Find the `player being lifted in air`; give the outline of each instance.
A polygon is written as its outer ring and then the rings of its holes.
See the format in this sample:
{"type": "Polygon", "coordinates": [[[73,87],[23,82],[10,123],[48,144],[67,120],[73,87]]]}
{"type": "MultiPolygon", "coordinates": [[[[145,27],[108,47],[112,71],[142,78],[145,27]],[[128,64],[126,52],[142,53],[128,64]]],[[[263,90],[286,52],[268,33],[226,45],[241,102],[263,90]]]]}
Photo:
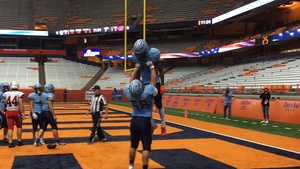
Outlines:
{"type": "MultiPolygon", "coordinates": [[[[145,86],[149,84],[151,79],[150,68],[146,66],[146,61],[150,61],[154,64],[157,76],[156,85],[157,90],[158,88],[158,93],[154,98],[154,102],[158,110],[161,120],[161,136],[165,136],[166,134],[166,127],[165,114],[164,109],[162,105],[162,95],[163,95],[165,91],[164,82],[164,74],[162,66],[159,60],[160,58],[160,51],[156,48],[149,48],[148,44],[145,40],[141,39],[138,39],[134,44],[132,57],[133,55],[133,60],[136,64],[135,67],[139,70],[142,75],[142,80],[145,86]]],[[[157,127],[153,119],[152,120],[152,124],[154,129],[157,127]]]]}

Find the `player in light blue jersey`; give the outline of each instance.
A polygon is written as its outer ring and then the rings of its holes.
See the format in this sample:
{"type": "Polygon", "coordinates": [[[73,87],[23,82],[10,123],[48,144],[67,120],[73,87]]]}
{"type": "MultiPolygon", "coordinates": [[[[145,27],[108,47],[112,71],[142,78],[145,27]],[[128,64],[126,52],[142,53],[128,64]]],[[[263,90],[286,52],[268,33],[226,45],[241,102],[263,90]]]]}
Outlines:
{"type": "MultiPolygon", "coordinates": [[[[156,87],[158,90],[158,94],[154,98],[154,102],[158,110],[160,116],[161,122],[161,136],[165,136],[167,134],[166,131],[166,127],[165,114],[164,109],[162,105],[162,95],[163,95],[165,91],[164,82],[164,74],[162,66],[159,60],[160,58],[160,51],[156,48],[149,48],[148,44],[145,40],[141,39],[138,39],[134,44],[132,57],[133,55],[133,60],[136,64],[136,68],[140,69],[140,73],[142,74],[142,79],[144,84],[146,85],[150,83],[150,71],[149,67],[146,66],[146,61],[150,61],[154,64],[156,72],[157,79],[156,80],[156,87]]],[[[152,124],[154,129],[157,127],[152,118],[152,124]]]]}
{"type": "Polygon", "coordinates": [[[1,117],[0,129],[4,128],[3,129],[3,138],[2,142],[4,143],[8,143],[7,135],[8,129],[7,120],[5,115],[4,114],[5,110],[6,112],[6,107],[5,100],[3,96],[4,93],[10,90],[9,83],[4,81],[4,83],[3,81],[0,85],[1,92],[0,90],[0,119],[1,117]]]}
{"type": "Polygon", "coordinates": [[[124,93],[126,97],[130,100],[133,111],[132,112],[132,118],[130,124],[130,131],[131,145],[129,153],[130,153],[129,169],[133,169],[135,156],[136,154],[136,150],[141,139],[143,147],[142,157],[143,169],[147,169],[150,155],[152,139],[152,127],[151,122],[153,98],[157,94],[157,90],[155,86],[156,82],[156,75],[155,68],[151,61],[150,61],[145,64],[150,67],[151,73],[151,80],[149,84],[145,85],[140,79],[140,73],[138,69],[135,69],[130,79],[130,84],[124,87],[124,93]]]}
{"type": "MultiPolygon", "coordinates": [[[[37,133],[38,131],[38,125],[40,129],[41,127],[43,122],[42,121],[41,115],[42,109],[42,102],[41,97],[42,91],[42,87],[40,83],[36,83],[33,87],[34,88],[34,92],[30,93],[28,96],[29,101],[30,105],[30,116],[32,123],[33,131],[32,129],[33,139],[34,145],[36,145],[36,141],[35,143],[37,133]]],[[[43,134],[40,140],[41,145],[42,144],[45,144],[43,138],[43,134]]]]}
{"type": "Polygon", "coordinates": [[[46,132],[47,126],[49,123],[52,128],[52,132],[54,137],[56,141],[55,145],[65,145],[66,143],[62,140],[59,139],[57,123],[57,119],[54,111],[53,104],[55,96],[54,94],[55,88],[53,84],[51,83],[47,83],[44,87],[44,91],[41,96],[42,106],[42,110],[41,117],[43,122],[40,131],[39,129],[38,137],[36,140],[36,145],[41,145],[40,140],[40,139],[43,134],[45,130],[46,132]]]}

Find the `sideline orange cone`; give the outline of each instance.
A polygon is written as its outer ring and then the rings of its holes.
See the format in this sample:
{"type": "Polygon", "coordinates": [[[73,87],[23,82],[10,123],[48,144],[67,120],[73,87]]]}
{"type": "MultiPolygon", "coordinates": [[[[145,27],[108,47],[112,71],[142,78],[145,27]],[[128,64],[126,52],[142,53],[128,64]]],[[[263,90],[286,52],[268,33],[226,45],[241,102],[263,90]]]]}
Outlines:
{"type": "Polygon", "coordinates": [[[188,111],[186,110],[184,110],[184,118],[188,118],[188,111]]]}

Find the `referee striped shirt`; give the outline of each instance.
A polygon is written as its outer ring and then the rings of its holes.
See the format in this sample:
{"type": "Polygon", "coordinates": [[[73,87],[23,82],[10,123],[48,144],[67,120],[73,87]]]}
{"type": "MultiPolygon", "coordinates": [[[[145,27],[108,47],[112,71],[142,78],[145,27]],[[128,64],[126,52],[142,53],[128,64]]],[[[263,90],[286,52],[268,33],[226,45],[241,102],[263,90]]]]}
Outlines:
{"type": "Polygon", "coordinates": [[[91,106],[90,109],[92,113],[96,113],[101,112],[103,111],[103,107],[107,105],[107,103],[106,98],[102,95],[94,95],[92,98],[91,102],[91,106]]]}

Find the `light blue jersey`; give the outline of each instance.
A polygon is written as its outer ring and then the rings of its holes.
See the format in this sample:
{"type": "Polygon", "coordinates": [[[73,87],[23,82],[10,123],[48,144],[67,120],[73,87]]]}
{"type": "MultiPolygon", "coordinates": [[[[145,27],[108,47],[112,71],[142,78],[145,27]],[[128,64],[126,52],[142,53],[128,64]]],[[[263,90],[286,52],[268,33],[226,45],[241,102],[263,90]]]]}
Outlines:
{"type": "MultiPolygon", "coordinates": [[[[133,61],[136,63],[140,63],[142,67],[141,66],[140,71],[142,75],[142,80],[144,84],[150,84],[151,77],[150,68],[146,66],[146,62],[148,61],[152,61],[153,65],[154,64],[159,61],[160,57],[160,51],[156,48],[150,48],[147,53],[146,57],[145,57],[138,59],[133,52],[133,55],[132,53],[133,61]]],[[[158,71],[156,68],[157,79],[157,83],[161,82],[160,81],[160,79],[158,75],[158,71]]]]}
{"type": "Polygon", "coordinates": [[[29,100],[33,100],[33,104],[34,112],[32,113],[41,113],[42,109],[42,100],[40,95],[34,92],[32,93],[30,93],[28,97],[29,100]]]}
{"type": "Polygon", "coordinates": [[[229,91],[228,94],[228,96],[225,96],[224,104],[227,105],[225,104],[232,103],[232,97],[231,99],[232,95],[232,91],[229,91]]]}
{"type": "Polygon", "coordinates": [[[151,117],[153,104],[153,96],[155,92],[155,87],[152,85],[146,85],[144,90],[140,97],[138,98],[133,97],[130,92],[129,89],[129,85],[126,85],[124,88],[124,93],[127,98],[131,101],[132,109],[133,109],[132,116],[138,116],[147,117],[151,117]]]}
{"type": "Polygon", "coordinates": [[[0,94],[0,108],[5,111],[5,103],[4,102],[5,100],[3,96],[4,93],[1,91],[0,94]]]}
{"type": "Polygon", "coordinates": [[[44,94],[43,92],[41,96],[42,104],[42,111],[50,111],[48,103],[49,99],[50,101],[54,101],[54,99],[55,97],[53,93],[48,92],[44,92],[44,94]]]}

